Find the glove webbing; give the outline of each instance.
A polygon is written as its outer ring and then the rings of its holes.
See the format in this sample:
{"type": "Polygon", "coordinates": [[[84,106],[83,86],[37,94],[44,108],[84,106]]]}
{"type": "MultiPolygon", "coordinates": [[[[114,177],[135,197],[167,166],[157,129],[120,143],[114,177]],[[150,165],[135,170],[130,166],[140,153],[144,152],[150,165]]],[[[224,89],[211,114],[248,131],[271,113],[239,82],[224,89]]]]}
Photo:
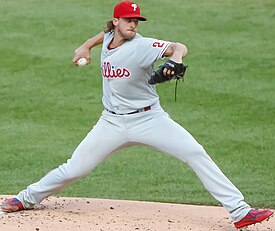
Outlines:
{"type": "MultiPolygon", "coordinates": [[[[177,100],[177,93],[178,81],[181,79],[176,79],[175,84],[174,95],[175,103],[177,100]]],[[[181,80],[184,81],[184,79],[181,80]]]]}

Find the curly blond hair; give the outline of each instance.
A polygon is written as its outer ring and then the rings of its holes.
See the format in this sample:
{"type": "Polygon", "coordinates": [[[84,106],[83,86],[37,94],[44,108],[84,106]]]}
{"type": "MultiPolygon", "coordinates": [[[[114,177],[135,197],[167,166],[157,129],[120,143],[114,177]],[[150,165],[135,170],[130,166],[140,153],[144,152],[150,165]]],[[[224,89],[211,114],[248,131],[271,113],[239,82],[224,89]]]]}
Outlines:
{"type": "Polygon", "coordinates": [[[106,33],[111,32],[113,31],[115,27],[113,23],[113,20],[109,20],[111,21],[106,22],[106,24],[104,28],[104,32],[106,33]]]}

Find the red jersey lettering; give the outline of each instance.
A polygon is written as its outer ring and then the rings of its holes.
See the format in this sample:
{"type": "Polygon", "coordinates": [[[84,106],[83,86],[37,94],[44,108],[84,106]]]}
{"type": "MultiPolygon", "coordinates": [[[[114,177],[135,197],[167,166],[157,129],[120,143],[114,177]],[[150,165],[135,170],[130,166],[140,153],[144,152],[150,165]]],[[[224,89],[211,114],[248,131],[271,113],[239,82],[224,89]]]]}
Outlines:
{"type": "Polygon", "coordinates": [[[103,65],[102,71],[102,75],[106,78],[118,78],[129,77],[131,76],[131,72],[126,68],[119,68],[121,67],[116,68],[113,66],[112,66],[110,62],[104,62],[103,65]]]}

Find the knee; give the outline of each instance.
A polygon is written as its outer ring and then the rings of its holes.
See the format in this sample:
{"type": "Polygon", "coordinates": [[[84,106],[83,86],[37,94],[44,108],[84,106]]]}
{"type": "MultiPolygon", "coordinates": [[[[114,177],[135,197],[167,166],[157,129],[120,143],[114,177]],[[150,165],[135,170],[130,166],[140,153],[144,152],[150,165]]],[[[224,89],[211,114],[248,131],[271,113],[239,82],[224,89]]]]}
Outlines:
{"type": "Polygon", "coordinates": [[[198,167],[199,166],[206,165],[210,162],[212,162],[212,160],[210,156],[207,153],[203,147],[204,146],[199,145],[195,147],[189,154],[186,161],[189,166],[194,169],[198,167]]]}
{"type": "Polygon", "coordinates": [[[195,156],[202,156],[206,155],[206,152],[202,145],[198,144],[193,148],[193,150],[191,154],[193,154],[195,156]]]}
{"type": "Polygon", "coordinates": [[[186,162],[189,163],[194,161],[198,161],[203,158],[203,159],[207,157],[208,157],[208,156],[205,150],[202,145],[198,144],[195,145],[194,145],[188,150],[187,151],[185,157],[186,155],[186,162]]]}
{"type": "Polygon", "coordinates": [[[70,166],[66,163],[64,164],[59,166],[60,173],[60,177],[62,178],[64,182],[68,182],[76,180],[86,175],[88,172],[81,168],[79,168],[76,166],[70,166]]]}

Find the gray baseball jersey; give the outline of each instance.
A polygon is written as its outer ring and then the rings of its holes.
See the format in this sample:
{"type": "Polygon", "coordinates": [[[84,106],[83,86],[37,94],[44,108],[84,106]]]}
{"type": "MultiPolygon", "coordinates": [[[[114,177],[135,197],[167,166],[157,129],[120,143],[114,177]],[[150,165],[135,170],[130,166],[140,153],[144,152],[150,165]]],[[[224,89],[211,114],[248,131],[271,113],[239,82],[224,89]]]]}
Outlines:
{"type": "Polygon", "coordinates": [[[114,49],[108,49],[108,46],[113,38],[114,33],[105,33],[101,56],[101,65],[103,81],[103,99],[102,99],[104,107],[109,110],[121,114],[128,113],[151,105],[155,103],[159,100],[155,86],[148,84],[148,81],[153,69],[154,62],[162,58],[164,53],[171,42],[150,38],[146,38],[137,33],[133,39],[114,49]]]}
{"type": "Polygon", "coordinates": [[[241,193],[222,172],[192,135],[169,117],[159,104],[159,99],[155,87],[148,84],[148,80],[153,68],[153,63],[162,57],[170,42],[146,38],[137,34],[135,38],[114,49],[107,49],[113,37],[113,34],[105,34],[103,43],[101,59],[103,82],[103,104],[106,109],[96,124],[75,150],[71,158],[65,163],[50,172],[36,183],[30,185],[19,193],[16,198],[20,200],[25,208],[31,208],[49,196],[63,189],[64,187],[90,172],[94,168],[112,154],[126,147],[138,144],[153,147],[163,152],[171,155],[188,164],[194,171],[205,187],[229,212],[234,222],[240,221],[252,208],[245,201],[241,193]],[[108,111],[120,114],[129,113],[150,106],[150,110],[124,115],[117,115],[108,111]]]}

